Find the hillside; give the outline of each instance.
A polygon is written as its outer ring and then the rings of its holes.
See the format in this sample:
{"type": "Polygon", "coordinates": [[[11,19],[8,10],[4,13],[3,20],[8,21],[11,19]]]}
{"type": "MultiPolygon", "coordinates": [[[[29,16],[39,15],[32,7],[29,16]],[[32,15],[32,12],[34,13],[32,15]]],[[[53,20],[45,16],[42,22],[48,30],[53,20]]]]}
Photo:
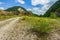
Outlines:
{"type": "Polygon", "coordinates": [[[20,6],[14,6],[12,7],[11,7],[5,10],[5,11],[12,12],[12,13],[17,15],[26,13],[28,11],[26,9],[20,6]]]}
{"type": "Polygon", "coordinates": [[[60,8],[59,8],[55,11],[55,15],[59,17],[60,17],[60,8]]]}
{"type": "Polygon", "coordinates": [[[54,3],[44,15],[45,17],[49,17],[52,12],[55,13],[57,9],[58,10],[60,7],[60,0],[59,0],[55,3],[54,3]]]}
{"type": "Polygon", "coordinates": [[[5,10],[6,11],[14,11],[18,12],[19,7],[20,8],[24,10],[24,11],[28,11],[26,9],[20,6],[14,6],[12,7],[11,7],[5,10]]]}
{"type": "Polygon", "coordinates": [[[13,14],[18,15],[25,16],[23,15],[32,16],[37,16],[39,15],[35,14],[31,11],[29,11],[24,8],[20,6],[15,6],[11,7],[3,11],[14,13],[13,14]]]}
{"type": "Polygon", "coordinates": [[[9,8],[8,8],[4,10],[0,10],[0,15],[16,15],[25,16],[23,15],[32,16],[39,16],[35,14],[31,11],[29,11],[24,8],[20,6],[14,6],[9,8]]]}

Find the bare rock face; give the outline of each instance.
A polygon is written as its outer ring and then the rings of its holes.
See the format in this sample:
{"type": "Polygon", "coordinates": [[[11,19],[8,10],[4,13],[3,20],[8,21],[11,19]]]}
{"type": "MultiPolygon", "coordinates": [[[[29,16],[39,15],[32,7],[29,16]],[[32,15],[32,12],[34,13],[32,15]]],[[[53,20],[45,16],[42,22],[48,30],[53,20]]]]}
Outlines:
{"type": "Polygon", "coordinates": [[[18,8],[19,15],[24,15],[25,13],[25,12],[22,8],[18,8]]]}

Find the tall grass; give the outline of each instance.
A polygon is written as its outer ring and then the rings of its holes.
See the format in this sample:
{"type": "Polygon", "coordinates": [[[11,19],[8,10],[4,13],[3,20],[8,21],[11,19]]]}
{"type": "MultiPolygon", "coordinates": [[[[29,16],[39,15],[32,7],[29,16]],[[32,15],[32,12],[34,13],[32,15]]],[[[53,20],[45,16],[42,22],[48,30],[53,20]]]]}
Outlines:
{"type": "Polygon", "coordinates": [[[31,26],[32,31],[43,33],[53,32],[51,31],[55,30],[55,28],[60,26],[57,22],[49,18],[36,17],[31,17],[25,16],[23,17],[24,21],[28,23],[28,25],[32,25],[31,26]]]}
{"type": "Polygon", "coordinates": [[[0,15],[0,21],[3,20],[14,17],[16,17],[16,15],[10,15],[4,16],[6,15],[0,15]]]}

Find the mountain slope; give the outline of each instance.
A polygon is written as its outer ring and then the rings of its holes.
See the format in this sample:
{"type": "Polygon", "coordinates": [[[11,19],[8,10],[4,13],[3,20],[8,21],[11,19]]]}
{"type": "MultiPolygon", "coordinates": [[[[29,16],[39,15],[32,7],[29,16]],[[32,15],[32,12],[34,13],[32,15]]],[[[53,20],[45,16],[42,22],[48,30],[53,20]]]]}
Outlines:
{"type": "Polygon", "coordinates": [[[44,15],[45,17],[49,17],[52,11],[53,13],[60,8],[60,0],[59,0],[55,3],[54,3],[44,15]]]}
{"type": "Polygon", "coordinates": [[[12,14],[21,15],[25,15],[32,16],[33,13],[28,11],[24,8],[20,6],[14,6],[12,7],[11,7],[5,10],[6,11],[14,13],[12,14]]]}
{"type": "Polygon", "coordinates": [[[14,14],[18,15],[22,15],[26,13],[28,11],[26,9],[20,6],[15,6],[11,7],[5,10],[5,11],[12,12],[14,14]]]}
{"type": "Polygon", "coordinates": [[[22,10],[26,11],[26,9],[20,6],[15,6],[11,7],[5,10],[6,11],[16,11],[17,12],[19,8],[24,9],[22,10]]]}

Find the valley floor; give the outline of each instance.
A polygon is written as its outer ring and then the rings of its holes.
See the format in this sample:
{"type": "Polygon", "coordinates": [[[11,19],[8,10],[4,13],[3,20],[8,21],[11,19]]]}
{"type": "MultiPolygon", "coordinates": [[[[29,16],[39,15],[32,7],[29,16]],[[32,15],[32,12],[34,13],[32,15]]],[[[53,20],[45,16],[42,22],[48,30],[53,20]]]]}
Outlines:
{"type": "MultiPolygon", "coordinates": [[[[20,20],[23,18],[21,17],[14,17],[16,18],[12,18],[2,21],[0,21],[0,40],[60,40],[60,34],[59,36],[58,31],[56,32],[54,32],[48,35],[49,36],[44,36],[38,37],[36,33],[34,32],[35,33],[31,33],[29,29],[31,28],[27,27],[31,25],[26,26],[28,25],[24,22],[20,20]],[[19,21],[20,21],[20,22],[19,23],[19,21]]],[[[38,34],[39,36],[41,35],[39,34],[38,34]]],[[[56,20],[55,19],[55,21],[56,21],[56,20]]],[[[58,21],[58,23],[59,23],[59,22],[58,21]]]]}

